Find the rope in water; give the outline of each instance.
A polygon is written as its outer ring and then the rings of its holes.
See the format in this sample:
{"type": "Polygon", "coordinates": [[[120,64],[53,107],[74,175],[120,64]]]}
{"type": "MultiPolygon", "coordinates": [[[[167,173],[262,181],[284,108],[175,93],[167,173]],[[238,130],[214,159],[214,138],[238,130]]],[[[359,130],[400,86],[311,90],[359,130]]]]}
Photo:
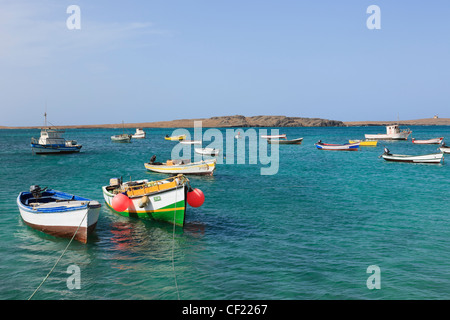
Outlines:
{"type": "MultiPolygon", "coordinates": [[[[176,220],[177,206],[177,195],[178,191],[176,187],[175,192],[175,206],[174,211],[173,230],[172,249],[172,266],[174,277],[175,286],[177,291],[178,300],[180,300],[180,296],[178,287],[177,282],[176,274],[175,269],[174,260],[174,256],[175,236],[175,229],[176,225],[175,224],[176,220]]],[[[184,187],[183,185],[183,189],[184,191],[184,187]]]]}
{"type": "Polygon", "coordinates": [[[55,268],[61,259],[62,258],[78,232],[81,225],[86,217],[87,214],[89,210],[87,210],[86,213],[81,221],[74,234],[67,245],[63,252],[56,262],[55,264],[46,276],[41,283],[36,289],[33,293],[28,299],[29,300],[31,300],[33,297],[41,287],[48,278],[55,268]]]}

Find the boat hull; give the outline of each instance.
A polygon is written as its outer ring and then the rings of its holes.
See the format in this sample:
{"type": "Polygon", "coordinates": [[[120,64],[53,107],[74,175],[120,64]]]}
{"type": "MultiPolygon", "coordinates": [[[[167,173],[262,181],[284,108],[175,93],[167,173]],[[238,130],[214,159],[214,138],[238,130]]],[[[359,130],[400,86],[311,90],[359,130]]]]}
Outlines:
{"type": "Polygon", "coordinates": [[[121,142],[126,143],[131,142],[131,135],[126,135],[127,134],[123,135],[119,135],[111,136],[111,140],[114,142],[121,142]]]}
{"type": "Polygon", "coordinates": [[[439,164],[444,158],[444,154],[442,153],[436,153],[438,154],[418,155],[420,156],[408,155],[384,154],[381,156],[387,161],[399,162],[418,163],[428,163],[439,164]]]}
{"type": "Polygon", "coordinates": [[[445,153],[450,154],[450,147],[443,147],[439,148],[441,152],[445,153]]]}
{"type": "Polygon", "coordinates": [[[377,140],[369,141],[352,140],[349,140],[349,143],[358,143],[359,141],[361,147],[362,146],[368,146],[373,147],[377,146],[378,141],[377,140]]]}
{"type": "Polygon", "coordinates": [[[417,140],[413,138],[412,139],[412,143],[417,144],[441,144],[441,143],[443,139],[442,137],[440,138],[431,139],[425,140],[417,140]]]}
{"type": "Polygon", "coordinates": [[[130,197],[131,203],[125,211],[116,211],[112,206],[112,200],[115,195],[107,190],[106,186],[102,187],[103,194],[105,202],[113,211],[123,216],[137,218],[147,220],[153,220],[166,222],[180,226],[184,226],[186,207],[186,203],[187,185],[181,185],[174,188],[145,195],[130,197]],[[142,207],[142,200],[144,196],[147,196],[149,201],[146,205],[142,207]]]}
{"type": "Polygon", "coordinates": [[[410,132],[399,132],[401,133],[389,134],[365,134],[365,139],[370,140],[407,140],[409,135],[412,133],[410,132]]]}
{"type": "Polygon", "coordinates": [[[61,154],[76,153],[80,152],[80,151],[82,147],[81,145],[73,146],[69,146],[58,144],[48,144],[44,145],[40,144],[36,144],[32,143],[31,145],[32,151],[35,154],[61,154]]]}
{"type": "Polygon", "coordinates": [[[190,163],[185,165],[158,165],[147,163],[143,164],[147,170],[159,173],[174,174],[179,174],[202,175],[213,175],[215,168],[216,163],[216,159],[211,160],[206,160],[199,162],[190,163]]]}
{"type": "Polygon", "coordinates": [[[198,148],[195,148],[194,151],[198,154],[206,155],[211,156],[216,156],[220,154],[220,150],[219,149],[207,148],[202,149],[198,148]]]}
{"type": "Polygon", "coordinates": [[[269,139],[267,140],[268,144],[295,144],[300,145],[302,143],[303,139],[304,138],[298,138],[296,139],[289,140],[285,140],[269,139]]]}
{"type": "Polygon", "coordinates": [[[65,206],[65,202],[59,202],[57,207],[50,207],[34,209],[23,202],[23,196],[27,193],[22,192],[17,198],[17,202],[22,220],[31,227],[39,231],[58,237],[71,238],[75,235],[74,239],[83,243],[87,243],[88,237],[96,228],[97,223],[101,206],[99,202],[86,199],[85,205],[75,206],[65,206]]]}
{"type": "Polygon", "coordinates": [[[165,137],[165,140],[172,141],[180,141],[185,139],[186,137],[186,135],[179,135],[181,136],[165,137]]]}
{"type": "Polygon", "coordinates": [[[359,143],[349,144],[340,145],[334,144],[322,144],[316,143],[315,145],[317,149],[321,150],[340,151],[358,151],[359,147],[359,143]]]}

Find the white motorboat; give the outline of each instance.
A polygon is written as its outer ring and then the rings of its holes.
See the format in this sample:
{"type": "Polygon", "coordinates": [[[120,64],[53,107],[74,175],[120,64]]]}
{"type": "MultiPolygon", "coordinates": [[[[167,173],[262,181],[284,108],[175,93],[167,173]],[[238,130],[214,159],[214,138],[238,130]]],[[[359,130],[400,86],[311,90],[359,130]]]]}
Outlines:
{"type": "Polygon", "coordinates": [[[411,130],[407,129],[400,130],[399,125],[389,125],[391,126],[386,126],[386,134],[365,134],[365,138],[368,140],[407,140],[409,135],[413,132],[411,130]]]}
{"type": "Polygon", "coordinates": [[[384,151],[384,153],[379,157],[381,157],[387,161],[401,162],[418,163],[431,163],[438,164],[442,161],[444,160],[444,155],[443,153],[439,153],[420,155],[411,155],[391,154],[390,152],[386,147],[384,151]]]}
{"type": "Polygon", "coordinates": [[[199,154],[212,156],[216,156],[219,155],[220,151],[220,149],[210,148],[195,148],[194,151],[199,154]]]}
{"type": "Polygon", "coordinates": [[[137,139],[144,139],[146,136],[146,132],[141,128],[136,128],[136,132],[132,135],[132,138],[137,139]]]}

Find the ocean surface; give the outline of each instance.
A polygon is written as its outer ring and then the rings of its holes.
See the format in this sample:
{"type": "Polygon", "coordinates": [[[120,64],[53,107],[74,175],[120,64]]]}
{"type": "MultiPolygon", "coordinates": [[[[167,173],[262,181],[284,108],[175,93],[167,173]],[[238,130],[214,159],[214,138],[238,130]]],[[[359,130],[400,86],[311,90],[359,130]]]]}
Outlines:
{"type": "MultiPolygon", "coordinates": [[[[66,129],[65,139],[73,139],[83,146],[81,153],[65,155],[33,155],[29,144],[30,138],[39,136],[39,130],[0,130],[0,299],[28,299],[38,287],[63,253],[70,240],[44,234],[25,225],[20,216],[16,201],[18,194],[36,184],[98,200],[102,206],[96,230],[87,244],[73,241],[49,277],[35,294],[32,299],[158,299],[267,299],[271,300],[314,299],[450,299],[450,214],[449,197],[450,165],[447,161],[439,165],[391,163],[379,158],[385,146],[394,154],[421,154],[438,152],[436,145],[413,145],[410,140],[398,142],[379,142],[377,147],[362,147],[356,152],[338,152],[317,150],[314,145],[319,139],[327,143],[344,143],[351,139],[362,139],[365,133],[385,133],[385,127],[333,127],[329,128],[276,128],[291,138],[304,137],[302,145],[279,145],[279,172],[274,175],[261,175],[262,162],[240,164],[218,164],[213,177],[189,177],[192,185],[205,193],[205,203],[199,208],[187,207],[185,228],[175,228],[169,224],[123,217],[111,211],[104,203],[101,189],[113,176],[128,179],[162,179],[164,175],[147,172],[143,166],[153,154],[157,155],[157,161],[166,161],[176,143],[163,140],[164,136],[172,133],[173,129],[145,129],[148,138],[127,144],[113,143],[110,135],[122,133],[122,129],[66,129]],[[73,274],[67,272],[73,264],[80,269],[80,289],[69,289],[68,278],[73,274]],[[370,289],[366,283],[373,274],[369,266],[377,266],[380,289],[370,289]]],[[[424,139],[442,136],[450,140],[450,127],[436,126],[412,126],[412,137],[424,139]]]]}

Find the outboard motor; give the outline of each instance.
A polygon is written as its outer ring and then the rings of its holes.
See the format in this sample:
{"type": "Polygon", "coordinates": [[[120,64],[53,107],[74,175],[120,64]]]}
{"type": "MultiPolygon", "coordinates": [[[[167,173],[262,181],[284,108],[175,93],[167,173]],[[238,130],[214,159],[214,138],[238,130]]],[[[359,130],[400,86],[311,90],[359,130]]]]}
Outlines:
{"type": "Polygon", "coordinates": [[[384,154],[389,155],[390,155],[390,150],[389,149],[385,147],[384,150],[384,154]]]}
{"type": "Polygon", "coordinates": [[[31,186],[30,187],[30,191],[35,199],[37,199],[41,197],[43,192],[48,188],[46,186],[43,190],[39,185],[33,185],[31,186]]]}
{"type": "Polygon", "coordinates": [[[156,155],[153,155],[151,158],[149,163],[151,164],[155,164],[154,163],[156,159],[156,155]]]}

